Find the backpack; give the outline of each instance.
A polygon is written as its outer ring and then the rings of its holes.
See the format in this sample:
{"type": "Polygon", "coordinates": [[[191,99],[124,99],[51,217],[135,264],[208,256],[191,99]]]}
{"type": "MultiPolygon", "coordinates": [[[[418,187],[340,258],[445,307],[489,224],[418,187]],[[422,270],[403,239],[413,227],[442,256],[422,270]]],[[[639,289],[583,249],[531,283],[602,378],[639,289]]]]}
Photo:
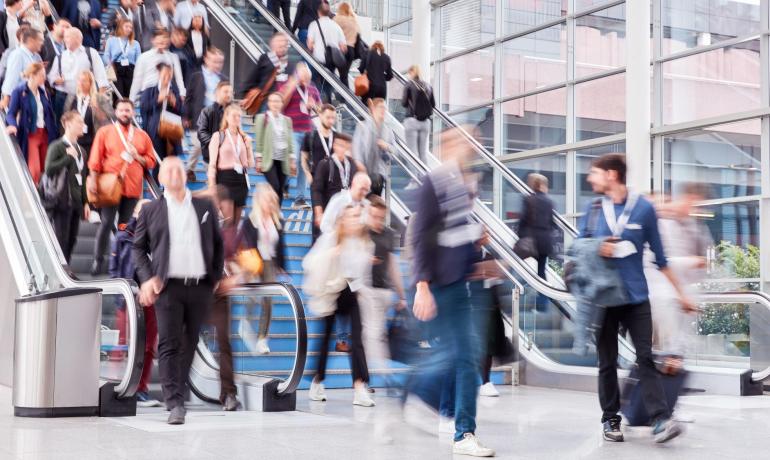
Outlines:
{"type": "Polygon", "coordinates": [[[415,81],[413,81],[415,90],[412,102],[412,111],[414,116],[417,120],[422,121],[429,119],[432,115],[433,107],[430,96],[430,88],[415,81]]]}
{"type": "Polygon", "coordinates": [[[38,189],[42,204],[45,210],[51,212],[57,209],[63,209],[68,208],[71,204],[71,199],[68,180],[68,170],[65,166],[54,177],[47,174],[42,175],[38,189]]]}

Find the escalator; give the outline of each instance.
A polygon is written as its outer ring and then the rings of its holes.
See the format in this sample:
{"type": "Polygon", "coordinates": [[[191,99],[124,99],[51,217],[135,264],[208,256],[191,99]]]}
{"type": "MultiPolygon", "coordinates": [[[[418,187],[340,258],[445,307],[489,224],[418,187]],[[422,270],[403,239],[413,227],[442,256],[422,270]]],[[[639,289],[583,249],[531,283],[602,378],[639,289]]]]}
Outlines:
{"type": "MultiPolygon", "coordinates": [[[[468,150],[474,152],[473,169],[479,176],[479,199],[475,202],[473,218],[488,227],[491,241],[487,248],[505,268],[507,286],[512,294],[509,318],[516,325],[523,358],[522,382],[540,385],[578,389],[596,389],[596,353],[573,350],[575,303],[558,274],[561,270],[561,260],[553,261],[546,280],[538,278],[534,265],[517,257],[511,250],[517,238],[512,225],[499,218],[505,210],[520,209],[522,200],[532,192],[526,185],[467,132],[460,129],[468,150]],[[548,298],[547,310],[541,313],[534,308],[539,295],[548,298]]],[[[765,295],[749,293],[721,293],[707,296],[701,299],[709,312],[721,309],[723,305],[739,306],[745,315],[751,317],[753,334],[743,331],[737,334],[719,333],[711,334],[712,347],[697,347],[686,361],[692,376],[691,382],[700,390],[738,394],[748,393],[767,377],[769,362],[760,360],[764,347],[759,334],[770,306],[765,295]]],[[[211,17],[232,37],[232,43],[253,60],[265,49],[274,29],[282,30],[283,24],[270,15],[259,2],[250,0],[235,7],[224,7],[221,2],[211,1],[207,3],[211,17]]],[[[432,144],[427,166],[423,164],[405,145],[401,123],[392,115],[388,122],[398,136],[390,174],[391,205],[409,214],[415,200],[408,184],[418,183],[429,167],[438,165],[442,147],[437,141],[432,144]]],[[[289,60],[295,62],[301,60],[307,61],[315,73],[321,73],[331,87],[343,131],[351,132],[369,114],[361,101],[316,61],[290,36],[289,60]]],[[[576,231],[556,213],[553,220],[559,232],[558,243],[563,250],[576,235],[576,231]]],[[[635,360],[633,346],[620,336],[620,365],[628,365],[635,360]]],[[[459,128],[453,121],[437,110],[436,115],[444,126],[459,128]]],[[[707,318],[699,317],[693,322],[700,332],[707,318]]]]}

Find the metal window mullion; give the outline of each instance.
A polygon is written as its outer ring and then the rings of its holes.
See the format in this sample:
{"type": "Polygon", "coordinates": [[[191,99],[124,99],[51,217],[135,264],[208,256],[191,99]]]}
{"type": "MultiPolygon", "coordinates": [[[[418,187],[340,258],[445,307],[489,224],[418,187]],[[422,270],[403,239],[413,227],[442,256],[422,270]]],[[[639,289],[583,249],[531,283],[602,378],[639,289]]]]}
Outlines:
{"type": "Polygon", "coordinates": [[[581,150],[615,144],[624,142],[626,138],[625,133],[620,133],[576,142],[569,144],[563,144],[502,155],[498,158],[502,162],[516,161],[552,155],[566,152],[570,150],[581,150]]]}
{"type": "MultiPolygon", "coordinates": [[[[495,60],[494,69],[493,92],[493,96],[496,101],[493,105],[493,114],[494,118],[493,129],[493,154],[499,155],[504,151],[503,144],[504,114],[502,110],[502,105],[499,101],[502,95],[502,85],[504,61],[503,50],[502,45],[498,44],[494,48],[495,60]]],[[[505,212],[505,190],[503,186],[503,180],[499,170],[495,169],[493,175],[493,195],[494,211],[497,216],[502,219],[505,212]]],[[[506,0],[496,0],[495,5],[496,12],[495,33],[495,37],[501,36],[504,24],[503,8],[506,0]]]]}
{"type": "Polygon", "coordinates": [[[706,46],[692,48],[664,56],[660,56],[656,58],[656,61],[661,62],[667,62],[692,56],[712,51],[737,45],[762,38],[762,36],[767,35],[767,31],[759,34],[754,34],[722,41],[706,46]]]}
{"type": "MultiPolygon", "coordinates": [[[[760,256],[764,248],[770,248],[770,117],[763,117],[761,123],[760,165],[761,169],[760,229],[760,256]]],[[[770,37],[764,33],[760,39],[761,99],[766,107],[770,104],[770,37]]],[[[770,288],[770,257],[760,257],[760,289],[767,293],[770,288]]],[[[766,32],[770,27],[770,0],[761,0],[761,29],[766,32]]]]}
{"type": "MultiPolygon", "coordinates": [[[[565,139],[567,144],[574,143],[576,138],[576,128],[577,124],[576,120],[575,103],[575,83],[568,83],[566,87],[565,127],[566,131],[565,139]]],[[[576,71],[575,66],[575,22],[574,18],[568,17],[566,24],[566,30],[567,44],[566,48],[567,74],[567,81],[572,82],[575,78],[576,71]]],[[[574,7],[574,0],[569,0],[568,11],[574,7]]]]}

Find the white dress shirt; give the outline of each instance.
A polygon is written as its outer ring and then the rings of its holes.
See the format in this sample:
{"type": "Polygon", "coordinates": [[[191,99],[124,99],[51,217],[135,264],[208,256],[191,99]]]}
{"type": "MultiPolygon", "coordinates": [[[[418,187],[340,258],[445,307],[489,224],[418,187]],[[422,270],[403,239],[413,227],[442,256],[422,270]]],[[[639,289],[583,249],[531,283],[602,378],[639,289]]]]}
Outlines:
{"type": "Polygon", "coordinates": [[[153,48],[141,54],[135,66],[134,75],[129,98],[135,102],[139,102],[140,93],[144,90],[158,85],[159,77],[157,66],[160,62],[164,62],[172,66],[174,72],[174,76],[181,98],[186,97],[186,91],[179,58],[173,53],[167,50],[160,54],[157,49],[153,48]]]}
{"type": "Polygon", "coordinates": [[[110,87],[105,68],[100,55],[93,49],[80,46],[74,52],[68,49],[64,50],[61,54],[55,58],[48,75],[48,80],[50,84],[60,91],[64,91],[68,94],[76,94],[77,90],[77,84],[79,75],[82,71],[91,70],[92,66],[97,88],[106,88],[110,87]],[[55,85],[55,82],[61,76],[64,80],[64,85],[55,85]],[[91,58],[90,62],[86,52],[91,52],[91,58]]]}
{"type": "MultiPolygon", "coordinates": [[[[207,275],[203,254],[200,231],[200,224],[191,197],[191,192],[187,190],[181,204],[167,192],[164,193],[168,211],[169,235],[169,255],[168,278],[201,278],[207,275]]],[[[216,216],[207,216],[212,219],[216,216]]]]}
{"type": "Polygon", "coordinates": [[[20,26],[17,15],[10,15],[7,17],[6,28],[8,39],[8,49],[12,49],[16,48],[19,44],[16,34],[20,26]]]}
{"type": "Polygon", "coordinates": [[[176,26],[184,29],[189,30],[194,16],[203,16],[204,24],[207,29],[209,28],[208,16],[206,8],[199,1],[194,4],[189,0],[177,4],[175,9],[174,20],[176,26]]]}

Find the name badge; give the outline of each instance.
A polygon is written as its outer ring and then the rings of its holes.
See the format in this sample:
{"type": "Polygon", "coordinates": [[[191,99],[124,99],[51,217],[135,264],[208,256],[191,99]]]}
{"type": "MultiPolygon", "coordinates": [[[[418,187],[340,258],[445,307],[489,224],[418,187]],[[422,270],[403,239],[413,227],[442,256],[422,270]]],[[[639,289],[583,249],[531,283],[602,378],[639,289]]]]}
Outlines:
{"type": "Polygon", "coordinates": [[[624,258],[637,253],[636,248],[632,242],[627,240],[623,240],[615,244],[612,258],[624,258]]]}
{"type": "Polygon", "coordinates": [[[121,154],[121,158],[129,164],[131,164],[134,160],[133,156],[130,153],[126,151],[125,151],[121,154]]]}
{"type": "Polygon", "coordinates": [[[124,58],[125,59],[121,59],[120,64],[121,66],[126,67],[130,65],[130,63],[128,59],[124,58]]]}
{"type": "Polygon", "coordinates": [[[240,164],[238,164],[236,163],[233,168],[235,172],[239,174],[243,174],[243,166],[240,164]]]}
{"type": "Polygon", "coordinates": [[[75,174],[75,177],[78,184],[78,186],[82,186],[82,174],[75,174]]]}
{"type": "Polygon", "coordinates": [[[304,102],[300,102],[299,107],[300,111],[304,114],[309,114],[309,112],[307,108],[307,106],[304,102]]]}
{"type": "Polygon", "coordinates": [[[83,134],[87,134],[88,132],[88,126],[84,124],[83,127],[83,134]]]}
{"type": "Polygon", "coordinates": [[[276,80],[280,82],[284,82],[288,80],[288,75],[286,74],[279,74],[278,76],[277,74],[276,80]]]}

